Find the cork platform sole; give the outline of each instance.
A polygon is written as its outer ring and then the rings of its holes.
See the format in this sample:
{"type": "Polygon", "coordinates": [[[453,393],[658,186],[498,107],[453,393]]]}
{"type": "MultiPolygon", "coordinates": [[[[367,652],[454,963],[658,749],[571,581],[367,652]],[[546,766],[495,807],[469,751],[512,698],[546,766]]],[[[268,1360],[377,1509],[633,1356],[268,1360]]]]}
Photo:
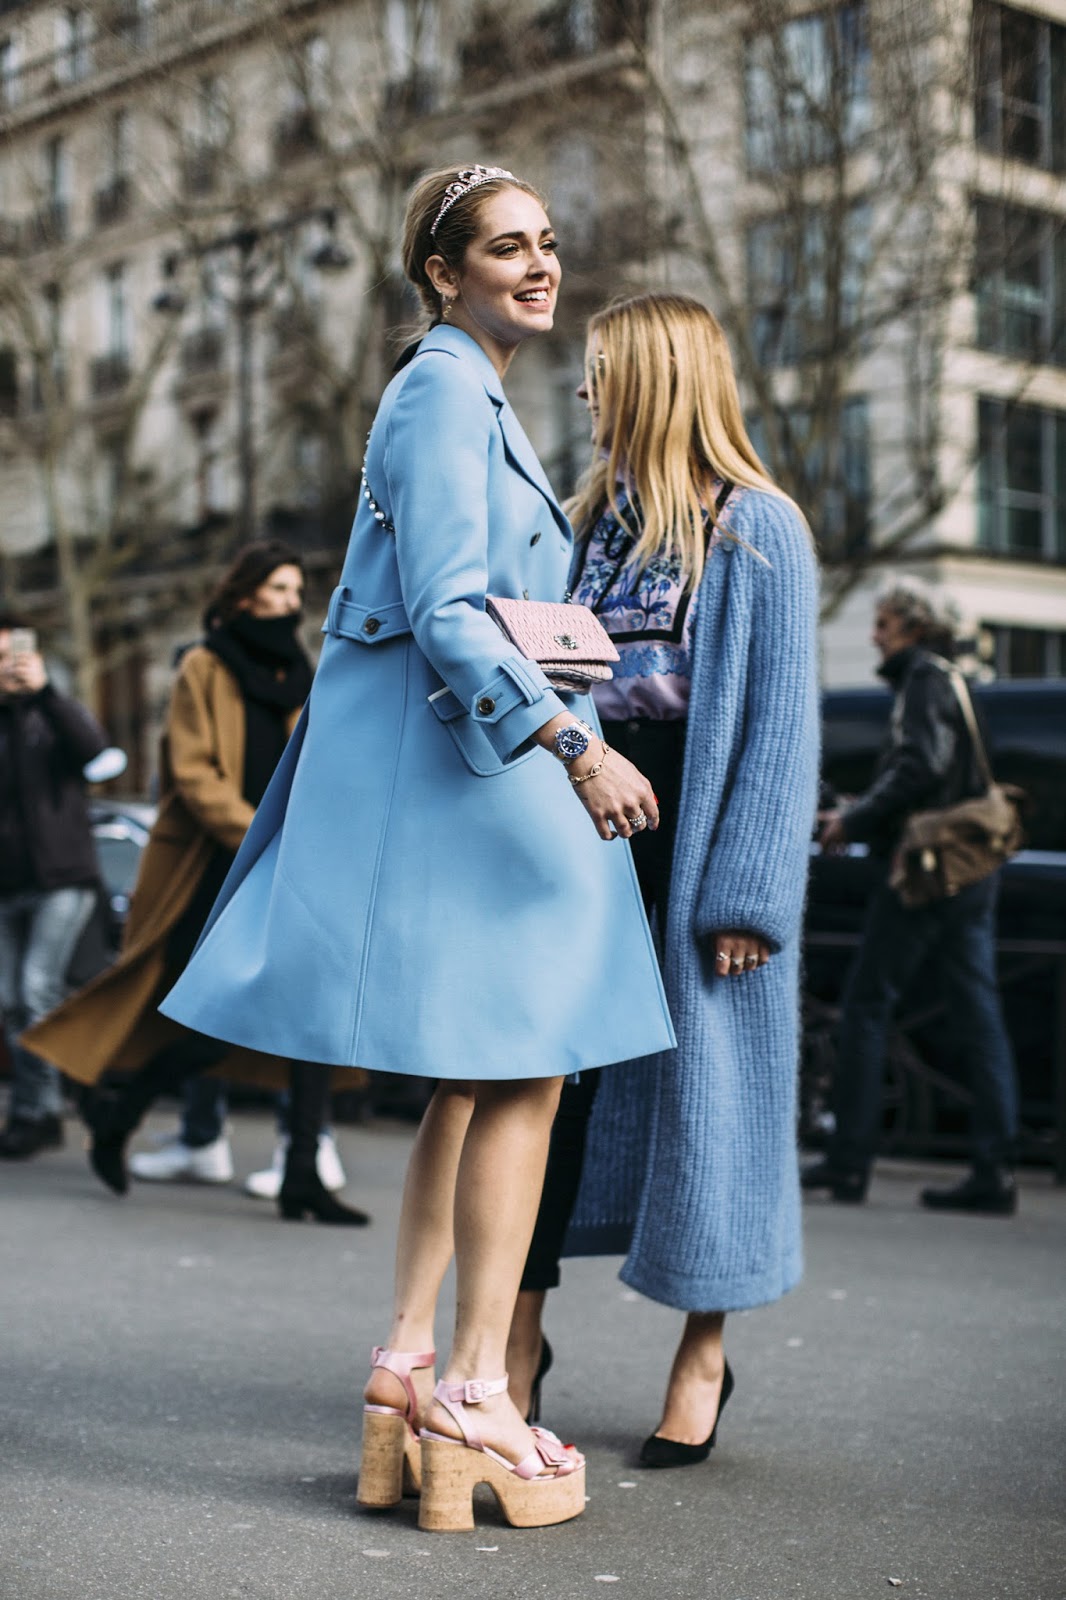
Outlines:
{"type": "Polygon", "coordinates": [[[364,1412],[363,1443],[357,1491],[357,1503],[368,1508],[385,1509],[399,1504],[404,1495],[418,1495],[421,1489],[422,1471],[419,1444],[403,1415],[371,1412],[364,1412]]]}
{"type": "Polygon", "coordinates": [[[422,1436],[422,1489],[419,1513],[419,1528],[429,1531],[472,1531],[475,1526],[473,1511],[473,1492],[478,1483],[490,1486],[507,1521],[514,1527],[545,1527],[573,1519],[585,1510],[585,1464],[565,1475],[547,1475],[528,1479],[520,1477],[489,1454],[469,1447],[458,1441],[453,1443],[422,1436]]]}

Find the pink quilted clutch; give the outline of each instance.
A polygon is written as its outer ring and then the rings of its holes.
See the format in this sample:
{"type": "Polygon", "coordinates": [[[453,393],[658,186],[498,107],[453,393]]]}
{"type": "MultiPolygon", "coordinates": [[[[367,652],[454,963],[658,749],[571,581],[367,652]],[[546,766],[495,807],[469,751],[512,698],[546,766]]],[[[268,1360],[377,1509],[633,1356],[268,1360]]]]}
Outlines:
{"type": "Polygon", "coordinates": [[[587,693],[595,683],[612,679],[612,664],[620,659],[618,652],[599,620],[587,606],[568,602],[558,603],[520,600],[487,596],[486,610],[503,634],[525,657],[539,665],[553,686],[571,692],[587,693]]]}

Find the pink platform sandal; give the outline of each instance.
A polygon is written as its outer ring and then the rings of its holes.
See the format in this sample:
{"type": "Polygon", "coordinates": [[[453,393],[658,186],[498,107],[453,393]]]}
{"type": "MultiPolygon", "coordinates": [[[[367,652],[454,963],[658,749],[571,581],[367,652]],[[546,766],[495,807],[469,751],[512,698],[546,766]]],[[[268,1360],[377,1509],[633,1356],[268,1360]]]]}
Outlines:
{"type": "Polygon", "coordinates": [[[384,1368],[400,1380],[408,1397],[405,1409],[368,1403],[364,1405],[363,1443],[357,1493],[358,1504],[373,1508],[386,1508],[399,1504],[404,1494],[418,1495],[421,1488],[421,1464],[419,1439],[416,1431],[417,1397],[410,1377],[411,1371],[433,1367],[436,1352],[408,1353],[373,1347],[371,1368],[384,1368]]]}
{"type": "Polygon", "coordinates": [[[544,1428],[533,1426],[535,1448],[516,1464],[483,1443],[478,1423],[467,1408],[507,1390],[507,1376],[496,1380],[471,1380],[464,1383],[437,1382],[433,1396],[453,1418],[463,1437],[458,1440],[423,1428],[420,1433],[422,1458],[422,1494],[419,1513],[419,1528],[432,1531],[469,1531],[474,1528],[473,1493],[476,1484],[485,1483],[492,1489],[507,1521],[514,1527],[541,1527],[563,1522],[579,1515],[585,1508],[585,1457],[544,1428]]]}

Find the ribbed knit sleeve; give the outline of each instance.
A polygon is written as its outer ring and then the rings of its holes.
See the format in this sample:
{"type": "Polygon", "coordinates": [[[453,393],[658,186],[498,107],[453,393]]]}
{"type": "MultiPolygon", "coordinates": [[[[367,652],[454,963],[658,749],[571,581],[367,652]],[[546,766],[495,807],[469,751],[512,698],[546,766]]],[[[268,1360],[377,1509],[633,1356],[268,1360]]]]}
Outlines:
{"type": "Polygon", "coordinates": [[[773,495],[747,493],[733,529],[765,557],[769,567],[742,548],[735,548],[730,559],[751,563],[746,575],[751,608],[741,745],[734,780],[726,798],[697,897],[695,931],[702,938],[726,929],[756,932],[778,950],[797,934],[805,894],[809,842],[814,819],[819,751],[819,723],[816,656],[817,572],[809,536],[791,505],[773,495]]]}

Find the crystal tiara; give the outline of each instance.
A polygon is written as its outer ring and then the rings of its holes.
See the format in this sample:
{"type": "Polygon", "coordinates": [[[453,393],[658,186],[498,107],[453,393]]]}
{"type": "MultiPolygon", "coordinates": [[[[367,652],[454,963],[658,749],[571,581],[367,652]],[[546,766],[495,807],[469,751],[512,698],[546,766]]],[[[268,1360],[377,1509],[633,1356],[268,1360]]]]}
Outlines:
{"type": "Polygon", "coordinates": [[[501,179],[515,181],[513,174],[505,169],[476,165],[459,171],[457,178],[447,188],[440,208],[430,230],[431,237],[435,235],[441,220],[455,203],[477,187],[489,182],[501,179]]]}

